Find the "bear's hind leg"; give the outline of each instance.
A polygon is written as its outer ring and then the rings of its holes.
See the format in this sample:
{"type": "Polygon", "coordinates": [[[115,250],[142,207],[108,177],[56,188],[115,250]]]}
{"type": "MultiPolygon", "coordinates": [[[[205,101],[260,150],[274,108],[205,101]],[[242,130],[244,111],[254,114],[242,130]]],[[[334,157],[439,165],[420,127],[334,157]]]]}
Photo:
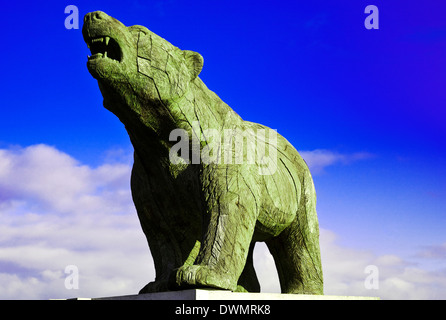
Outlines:
{"type": "Polygon", "coordinates": [[[317,229],[313,232],[306,230],[307,234],[303,235],[296,217],[292,224],[278,236],[265,242],[274,258],[279,277],[282,293],[307,294],[323,294],[323,283],[319,249],[319,235],[317,229]]]}

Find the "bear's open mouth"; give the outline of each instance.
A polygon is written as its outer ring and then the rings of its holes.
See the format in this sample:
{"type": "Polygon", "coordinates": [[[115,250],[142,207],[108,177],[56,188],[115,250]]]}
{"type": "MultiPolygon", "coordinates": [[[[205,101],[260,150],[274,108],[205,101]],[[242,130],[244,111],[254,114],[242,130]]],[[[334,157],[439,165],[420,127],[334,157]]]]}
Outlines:
{"type": "Polygon", "coordinates": [[[112,38],[108,36],[99,36],[101,37],[96,37],[89,40],[87,44],[90,49],[92,55],[87,57],[90,60],[100,58],[108,58],[120,62],[122,59],[122,53],[119,44],[112,38]]]}

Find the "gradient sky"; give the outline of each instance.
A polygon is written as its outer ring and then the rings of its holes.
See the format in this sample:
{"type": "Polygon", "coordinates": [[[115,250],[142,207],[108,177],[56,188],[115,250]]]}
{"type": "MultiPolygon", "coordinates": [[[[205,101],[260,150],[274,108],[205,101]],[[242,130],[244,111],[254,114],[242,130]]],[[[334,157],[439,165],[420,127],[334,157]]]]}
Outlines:
{"type": "MultiPolygon", "coordinates": [[[[0,55],[2,61],[0,135],[0,155],[25,159],[30,146],[47,146],[51,149],[37,149],[71,158],[76,165],[96,169],[105,163],[128,163],[132,150],[127,134],[118,119],[102,107],[102,99],[96,82],[87,71],[86,65],[88,50],[82,38],[81,30],[66,30],[64,7],[71,4],[78,6],[81,28],[83,15],[93,10],[102,10],[127,25],[142,24],[179,48],[197,51],[204,57],[204,67],[199,77],[244,119],[264,124],[275,129],[290,141],[309,163],[313,173],[318,199],[318,214],[321,228],[336,236],[337,245],[353,252],[367,252],[377,257],[397,257],[403,274],[413,267],[425,276],[435,274],[438,287],[431,296],[410,296],[406,298],[446,298],[446,124],[446,22],[444,15],[446,4],[441,1],[206,1],[94,1],[75,0],[66,3],[59,1],[19,1],[3,3],[0,18],[3,45],[0,55]],[[379,30],[368,30],[364,27],[365,7],[371,3],[379,8],[379,30]]],[[[10,237],[0,241],[0,274],[20,274],[17,260],[13,263],[1,250],[11,249],[20,236],[12,232],[10,237]]],[[[11,180],[0,182],[0,213],[12,219],[15,213],[6,205],[15,199],[8,186],[17,183],[11,180]]],[[[377,291],[369,294],[390,298],[406,296],[377,291]]],[[[22,201],[32,201],[23,196],[22,201]]]]}

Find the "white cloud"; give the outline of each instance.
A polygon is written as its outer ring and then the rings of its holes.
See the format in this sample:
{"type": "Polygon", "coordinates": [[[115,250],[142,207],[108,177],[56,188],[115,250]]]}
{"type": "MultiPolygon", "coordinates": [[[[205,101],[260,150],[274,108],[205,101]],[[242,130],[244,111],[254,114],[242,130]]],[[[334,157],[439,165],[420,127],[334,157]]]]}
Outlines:
{"type": "Polygon", "coordinates": [[[313,174],[318,174],[323,172],[326,167],[337,164],[349,164],[356,161],[361,160],[372,158],[374,155],[370,153],[366,152],[359,152],[351,154],[343,154],[336,152],[328,150],[321,149],[317,149],[312,151],[299,151],[300,155],[304,158],[313,174]]]}
{"type": "MultiPolygon", "coordinates": [[[[408,261],[396,255],[378,255],[370,251],[349,248],[338,243],[338,237],[334,232],[320,228],[320,242],[324,279],[324,294],[328,295],[349,296],[364,296],[379,297],[383,299],[444,299],[446,295],[446,266],[443,261],[443,268],[431,271],[421,267],[420,259],[408,261]],[[375,266],[378,272],[377,277],[378,289],[369,288],[365,283],[370,273],[365,271],[368,266],[375,266]]],[[[268,249],[264,246],[256,246],[255,256],[257,271],[263,292],[280,292],[277,275],[273,261],[269,254],[268,249]]]]}
{"type": "Polygon", "coordinates": [[[153,263],[131,199],[129,182],[131,167],[128,163],[105,164],[95,168],[80,164],[70,156],[52,147],[45,145],[36,145],[31,147],[0,150],[0,299],[36,299],[59,298],[78,296],[98,296],[135,293],[150,280],[154,273],[153,263]],[[79,290],[66,290],[64,283],[66,275],[64,272],[66,265],[77,265],[80,273],[79,290]]]}
{"type": "MultiPolygon", "coordinates": [[[[127,162],[112,161],[95,168],[80,163],[65,153],[46,145],[36,145],[25,148],[13,148],[0,150],[0,299],[37,299],[110,296],[135,293],[149,281],[154,280],[154,266],[131,199],[129,182],[132,165],[127,162]],[[65,288],[65,268],[70,264],[79,268],[79,290],[69,290],[65,288]]],[[[430,299],[446,297],[446,266],[440,263],[432,270],[426,269],[420,261],[441,256],[444,245],[428,248],[409,261],[397,255],[379,255],[366,250],[353,249],[339,244],[338,237],[333,231],[321,229],[321,246],[326,294],[378,296],[384,299],[430,299]],[[376,265],[379,271],[379,290],[366,289],[364,285],[367,275],[363,270],[369,265],[376,265]]],[[[264,292],[279,292],[279,284],[273,260],[264,244],[257,244],[255,252],[255,266],[264,292]]],[[[327,151],[312,152],[313,156],[331,154],[327,151]]],[[[335,160],[343,162],[361,158],[357,155],[343,160],[335,160]]],[[[326,160],[319,162],[321,167],[335,162],[326,160]]]]}
{"type": "Polygon", "coordinates": [[[423,258],[438,259],[445,259],[446,257],[446,243],[442,243],[444,244],[437,245],[425,246],[421,251],[417,253],[418,256],[423,258]]]}
{"type": "Polygon", "coordinates": [[[446,297],[446,269],[433,272],[423,268],[420,260],[414,259],[405,259],[397,255],[391,255],[387,254],[381,255],[369,251],[350,248],[338,244],[338,237],[331,231],[321,229],[321,249],[325,283],[325,294],[342,295],[373,296],[377,296],[383,299],[437,299],[446,297]],[[380,289],[367,289],[365,285],[366,278],[371,274],[365,272],[367,266],[376,266],[378,272],[377,279],[380,289]]]}

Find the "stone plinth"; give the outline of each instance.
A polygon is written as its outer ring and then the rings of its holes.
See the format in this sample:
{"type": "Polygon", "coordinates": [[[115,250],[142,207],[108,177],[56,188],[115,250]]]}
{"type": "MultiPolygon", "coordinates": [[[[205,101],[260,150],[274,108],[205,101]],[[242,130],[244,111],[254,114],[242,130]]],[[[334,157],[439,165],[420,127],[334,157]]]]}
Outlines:
{"type": "Polygon", "coordinates": [[[154,293],[108,297],[92,298],[76,298],[73,300],[184,300],[191,301],[234,300],[379,300],[379,297],[349,296],[319,295],[289,294],[271,293],[245,293],[220,290],[190,289],[191,290],[174,291],[154,293]]]}

